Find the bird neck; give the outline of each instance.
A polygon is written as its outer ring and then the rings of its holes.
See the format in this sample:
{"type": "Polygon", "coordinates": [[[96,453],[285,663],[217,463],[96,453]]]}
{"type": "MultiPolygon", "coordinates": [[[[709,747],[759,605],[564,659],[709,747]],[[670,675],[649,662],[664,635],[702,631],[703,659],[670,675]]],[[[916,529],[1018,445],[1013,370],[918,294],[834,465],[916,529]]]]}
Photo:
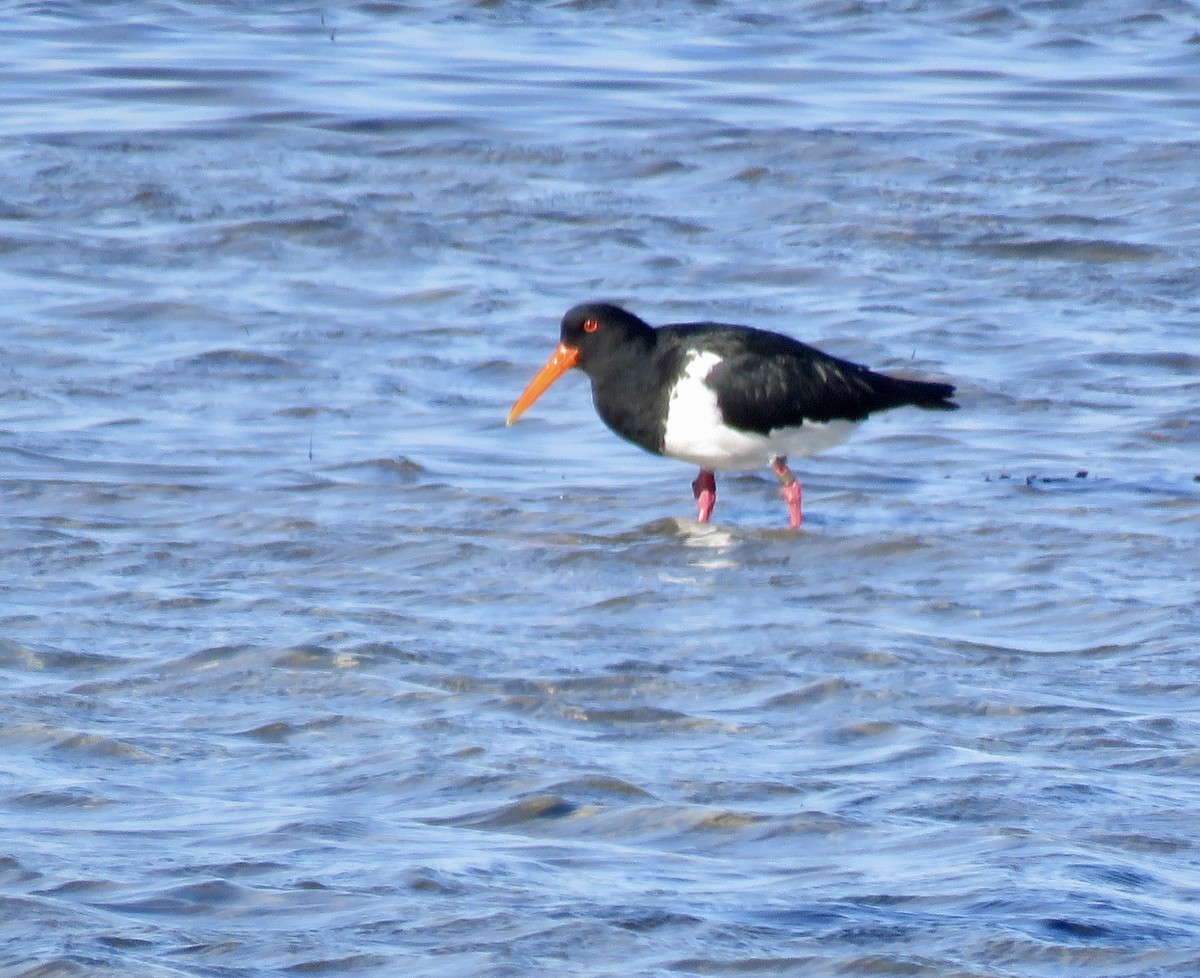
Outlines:
{"type": "Polygon", "coordinates": [[[594,368],[587,371],[591,380],[594,406],[604,423],[617,434],[651,452],[662,453],[665,424],[666,402],[669,393],[660,376],[661,365],[655,347],[655,335],[650,331],[646,337],[625,345],[594,368]]]}

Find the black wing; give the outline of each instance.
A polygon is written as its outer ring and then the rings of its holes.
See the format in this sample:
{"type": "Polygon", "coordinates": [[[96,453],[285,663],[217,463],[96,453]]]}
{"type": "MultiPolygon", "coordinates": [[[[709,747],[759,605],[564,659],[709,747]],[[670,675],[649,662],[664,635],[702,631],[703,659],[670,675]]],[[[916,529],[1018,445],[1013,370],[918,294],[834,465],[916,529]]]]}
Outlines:
{"type": "Polygon", "coordinates": [[[784,335],[745,327],[734,332],[710,333],[704,347],[723,357],[705,380],[718,394],[718,404],[727,423],[736,428],[764,434],[781,427],[798,426],[805,421],[862,420],[871,413],[903,405],[944,408],[957,406],[947,400],[955,391],[951,385],[890,377],[828,354],[784,335]]]}

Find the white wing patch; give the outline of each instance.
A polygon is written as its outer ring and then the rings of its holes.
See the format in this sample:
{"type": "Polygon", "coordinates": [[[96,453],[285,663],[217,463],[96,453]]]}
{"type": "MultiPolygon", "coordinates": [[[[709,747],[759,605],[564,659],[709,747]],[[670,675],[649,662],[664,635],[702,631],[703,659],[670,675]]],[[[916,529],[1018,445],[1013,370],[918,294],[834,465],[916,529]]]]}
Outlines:
{"type": "Polygon", "coordinates": [[[688,361],[669,398],[664,437],[664,454],[712,471],[753,469],[780,455],[798,457],[806,456],[841,443],[857,426],[856,422],[840,421],[822,423],[807,421],[800,427],[774,429],[766,435],[737,430],[725,424],[718,406],[716,392],[703,382],[722,359],[717,353],[688,350],[688,361]]]}

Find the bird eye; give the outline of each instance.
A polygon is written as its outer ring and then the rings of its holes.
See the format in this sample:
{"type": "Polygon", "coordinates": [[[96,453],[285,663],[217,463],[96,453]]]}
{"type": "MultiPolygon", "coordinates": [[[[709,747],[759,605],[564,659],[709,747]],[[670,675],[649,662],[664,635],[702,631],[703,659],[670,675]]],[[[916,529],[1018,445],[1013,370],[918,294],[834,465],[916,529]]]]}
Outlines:
{"type": "Polygon", "coordinates": [[[587,333],[594,333],[599,327],[598,321],[594,319],[586,319],[582,326],[583,331],[587,333]]]}

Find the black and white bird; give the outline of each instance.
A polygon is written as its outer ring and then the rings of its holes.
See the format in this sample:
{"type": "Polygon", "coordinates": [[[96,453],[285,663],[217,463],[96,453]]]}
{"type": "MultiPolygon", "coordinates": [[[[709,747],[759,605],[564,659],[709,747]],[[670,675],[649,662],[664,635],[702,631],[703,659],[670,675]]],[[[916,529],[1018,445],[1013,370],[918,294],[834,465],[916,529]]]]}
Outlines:
{"type": "Polygon", "coordinates": [[[513,405],[506,422],[510,425],[562,374],[576,366],[589,376],[597,414],[615,433],[650,452],[691,463],[701,469],[693,484],[699,522],[708,522],[716,502],[716,471],[740,471],[768,463],[778,477],[793,529],[801,525],[801,487],[787,465],[787,456],[807,456],[842,442],[869,414],[904,405],[953,410],[953,385],[892,377],[825,353],[788,336],[752,327],[710,322],[673,324],[655,328],[617,305],[595,302],[576,305],[563,316],[558,348],[513,405]]]}

